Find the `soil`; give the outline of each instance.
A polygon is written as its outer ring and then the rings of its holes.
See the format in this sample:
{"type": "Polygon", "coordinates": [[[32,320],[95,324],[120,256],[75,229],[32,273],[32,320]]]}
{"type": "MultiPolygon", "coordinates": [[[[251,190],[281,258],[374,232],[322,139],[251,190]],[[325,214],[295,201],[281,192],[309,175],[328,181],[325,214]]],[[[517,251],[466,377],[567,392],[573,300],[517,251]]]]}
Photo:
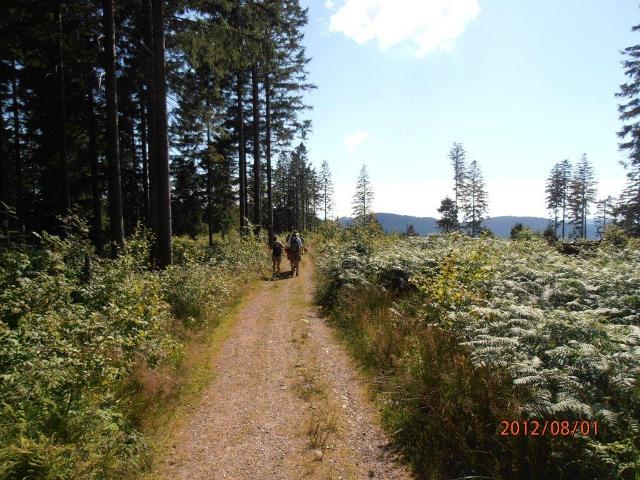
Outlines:
{"type": "Polygon", "coordinates": [[[414,477],[390,453],[388,441],[380,427],[377,412],[361,376],[346,351],[313,304],[313,263],[305,256],[300,269],[300,276],[263,282],[259,287],[248,292],[228,337],[210,362],[211,378],[200,399],[171,435],[168,451],[158,463],[155,478],[194,480],[207,479],[409,479],[414,477]]]}

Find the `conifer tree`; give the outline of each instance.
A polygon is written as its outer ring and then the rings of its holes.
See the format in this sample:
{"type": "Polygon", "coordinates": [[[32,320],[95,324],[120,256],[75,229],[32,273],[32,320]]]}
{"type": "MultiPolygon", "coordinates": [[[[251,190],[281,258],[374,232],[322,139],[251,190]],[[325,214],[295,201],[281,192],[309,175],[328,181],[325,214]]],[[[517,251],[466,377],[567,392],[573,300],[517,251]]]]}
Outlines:
{"type": "Polygon", "coordinates": [[[555,164],[553,167],[547,180],[545,193],[546,195],[547,209],[552,213],[553,231],[556,236],[558,232],[559,220],[559,212],[562,206],[562,196],[560,164],[555,164]]]}
{"type": "Polygon", "coordinates": [[[570,221],[572,228],[572,236],[575,238],[587,238],[587,216],[589,212],[590,206],[596,199],[596,184],[593,169],[585,153],[575,165],[569,188],[568,202],[570,221]]]}
{"type": "MultiPolygon", "coordinates": [[[[302,8],[298,0],[267,0],[264,5],[267,10],[262,56],[263,62],[263,76],[265,104],[265,138],[264,142],[267,184],[267,197],[270,197],[272,164],[272,155],[287,149],[297,139],[304,141],[311,127],[311,122],[302,116],[309,108],[305,101],[303,93],[316,87],[308,81],[307,65],[309,61],[303,44],[304,28],[308,22],[308,9],[302,8]]],[[[267,208],[269,212],[274,211],[267,198],[267,208]]],[[[268,216],[267,223],[271,223],[268,216]]]]}
{"type": "MultiPolygon", "coordinates": [[[[175,234],[196,236],[200,232],[204,217],[205,207],[209,208],[206,182],[211,177],[200,174],[201,169],[209,169],[209,141],[205,138],[207,129],[204,109],[206,102],[203,97],[208,91],[200,84],[207,80],[203,75],[187,67],[173,86],[178,90],[179,100],[174,113],[175,118],[171,130],[172,147],[177,153],[172,156],[171,163],[172,185],[172,226],[175,234]]],[[[185,59],[185,66],[189,64],[185,59]]]]}
{"type": "MultiPolygon", "coordinates": [[[[627,183],[620,199],[619,212],[621,218],[620,225],[628,231],[630,235],[640,236],[640,124],[638,120],[640,113],[639,105],[640,101],[640,43],[626,48],[622,52],[625,56],[623,63],[624,73],[629,78],[628,82],[621,85],[617,96],[625,102],[618,105],[619,117],[623,123],[623,127],[618,133],[620,140],[619,149],[627,154],[627,161],[625,165],[627,169],[627,183]]],[[[632,27],[632,32],[640,32],[640,24],[632,27]]]]}
{"type": "MultiPolygon", "coordinates": [[[[302,42],[308,15],[298,0],[223,0],[215,2],[140,0],[66,1],[34,4],[18,0],[5,0],[0,21],[0,111],[4,112],[0,151],[0,195],[11,213],[7,227],[18,230],[60,229],[56,216],[71,203],[92,220],[91,237],[99,250],[101,243],[102,203],[108,206],[106,230],[117,245],[142,220],[151,227],[157,241],[153,255],[158,266],[169,264],[171,226],[179,233],[194,233],[204,221],[208,226],[209,236],[238,224],[238,205],[255,222],[273,226],[271,156],[284,152],[288,156],[309,132],[304,92],[314,87],[306,80],[308,59],[302,42]],[[104,17],[104,3],[114,20],[111,31],[104,17]],[[253,156],[253,167],[247,170],[245,156],[253,156]],[[120,174],[111,172],[117,155],[120,174]],[[173,130],[167,133],[169,116],[173,130]],[[242,195],[237,194],[242,180],[242,195]],[[177,217],[170,216],[172,206],[177,217]]],[[[314,227],[320,180],[306,158],[304,164],[287,171],[287,179],[296,179],[297,188],[287,185],[287,208],[298,209],[298,224],[314,227]]]]}
{"type": "Polygon", "coordinates": [[[441,218],[437,220],[438,227],[442,233],[450,233],[456,231],[458,228],[458,218],[455,201],[448,197],[445,197],[442,201],[438,211],[441,215],[441,218]]]}
{"type": "Polygon", "coordinates": [[[612,196],[608,196],[596,202],[596,222],[597,233],[601,240],[606,229],[615,219],[615,210],[614,199],[612,196]]]}
{"type": "Polygon", "coordinates": [[[301,142],[292,152],[281,151],[273,174],[274,230],[279,231],[295,229],[301,230],[312,229],[317,223],[317,211],[318,203],[321,198],[320,182],[316,173],[309,163],[305,145],[301,142]]]}
{"type": "Polygon", "coordinates": [[[474,160],[470,164],[466,174],[466,179],[463,191],[463,200],[460,205],[464,216],[465,225],[470,235],[474,237],[480,235],[482,221],[484,220],[488,209],[488,200],[483,177],[478,163],[474,160]]]}
{"type": "Polygon", "coordinates": [[[262,213],[261,209],[262,203],[261,192],[260,141],[260,112],[258,76],[258,64],[254,61],[251,68],[252,100],[252,113],[253,153],[253,211],[253,221],[256,235],[259,234],[262,221],[262,213]]]}
{"type": "Polygon", "coordinates": [[[155,137],[155,164],[157,196],[158,228],[156,235],[158,264],[161,268],[170,265],[172,261],[171,196],[170,192],[167,107],[166,94],[165,45],[165,33],[164,0],[152,0],[153,36],[154,95],[154,100],[155,123],[154,127],[155,137]]]}
{"type": "Polygon", "coordinates": [[[569,160],[566,159],[561,162],[556,163],[553,167],[547,180],[546,189],[546,196],[547,208],[553,213],[553,227],[556,237],[558,233],[558,227],[562,224],[561,235],[563,239],[565,236],[565,229],[569,190],[571,180],[572,168],[569,160]]]}
{"type": "Polygon", "coordinates": [[[374,193],[366,166],[364,164],[361,169],[357,180],[355,193],[352,202],[352,211],[355,224],[367,225],[372,221],[373,213],[372,205],[374,197],[374,193]]]}
{"type": "MultiPolygon", "coordinates": [[[[8,197],[8,170],[9,166],[6,145],[5,125],[4,121],[2,101],[0,99],[0,232],[8,241],[9,235],[8,227],[9,223],[9,218],[8,206],[9,202],[8,197]]],[[[0,96],[3,93],[0,89],[0,96]]]]}
{"type": "Polygon", "coordinates": [[[618,223],[632,236],[640,237],[640,162],[629,165],[627,169],[627,182],[619,200],[619,205],[616,210],[620,218],[618,223]]]}
{"type": "MultiPolygon", "coordinates": [[[[462,144],[454,142],[449,154],[449,158],[452,164],[454,172],[453,181],[454,179],[454,204],[456,213],[462,210],[460,201],[465,188],[467,177],[466,154],[462,144]]],[[[456,217],[456,224],[458,223],[458,219],[456,217]]]]}
{"type": "Polygon", "coordinates": [[[67,148],[67,133],[66,110],[65,77],[64,42],[63,7],[63,2],[59,1],[57,5],[57,21],[58,25],[57,38],[58,53],[57,58],[58,62],[56,67],[57,73],[57,89],[56,93],[57,99],[58,121],[58,154],[60,161],[60,166],[62,179],[61,184],[61,194],[62,200],[61,205],[63,214],[69,213],[72,204],[70,186],[70,181],[69,162],[67,148]]]}
{"type": "Polygon", "coordinates": [[[562,238],[565,239],[566,229],[566,222],[570,182],[571,184],[572,167],[570,162],[568,159],[564,159],[560,164],[558,172],[559,174],[559,180],[560,204],[559,206],[561,214],[562,232],[562,238]]]}
{"type": "Polygon", "coordinates": [[[117,90],[116,81],[116,45],[114,20],[115,12],[114,0],[103,0],[103,16],[105,43],[105,61],[106,83],[105,87],[107,114],[106,123],[107,163],[109,170],[109,201],[110,225],[112,248],[112,254],[116,253],[115,248],[124,244],[124,234],[121,179],[119,143],[117,90]]]}
{"type": "Polygon", "coordinates": [[[323,159],[319,176],[319,188],[321,197],[322,209],[325,223],[332,212],[334,204],[334,190],[331,171],[327,161],[323,159]]]}

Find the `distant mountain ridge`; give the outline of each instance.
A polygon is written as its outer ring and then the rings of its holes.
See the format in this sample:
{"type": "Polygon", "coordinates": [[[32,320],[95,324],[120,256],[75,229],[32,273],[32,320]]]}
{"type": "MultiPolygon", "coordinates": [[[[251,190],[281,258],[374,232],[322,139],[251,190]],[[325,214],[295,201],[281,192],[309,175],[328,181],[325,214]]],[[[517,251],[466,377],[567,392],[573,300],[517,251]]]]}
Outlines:
{"type": "MultiPolygon", "coordinates": [[[[404,233],[409,225],[413,225],[416,232],[420,235],[425,235],[438,232],[437,221],[434,217],[420,217],[390,213],[376,213],[376,217],[386,232],[391,233],[393,232],[404,233]]],[[[521,216],[497,216],[488,219],[483,222],[483,226],[489,229],[496,235],[504,238],[509,237],[511,229],[516,223],[521,223],[526,227],[530,228],[535,231],[544,231],[550,220],[541,217],[521,216]]],[[[596,238],[596,228],[593,219],[587,220],[587,233],[589,238],[596,238]]],[[[344,225],[349,225],[353,222],[351,217],[339,217],[339,222],[344,225]]]]}

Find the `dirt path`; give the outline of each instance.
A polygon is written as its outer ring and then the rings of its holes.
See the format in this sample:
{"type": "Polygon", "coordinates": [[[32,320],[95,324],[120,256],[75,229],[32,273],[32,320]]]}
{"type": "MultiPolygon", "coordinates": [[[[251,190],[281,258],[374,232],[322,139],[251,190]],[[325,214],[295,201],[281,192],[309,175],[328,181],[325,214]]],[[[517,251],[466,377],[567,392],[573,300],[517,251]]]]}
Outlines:
{"type": "Polygon", "coordinates": [[[213,378],[204,391],[200,402],[173,435],[170,450],[160,464],[156,476],[160,478],[192,480],[207,479],[323,479],[406,479],[413,478],[386,453],[387,440],[377,425],[376,414],[350,360],[312,304],[312,275],[310,262],[306,259],[301,268],[301,276],[264,283],[245,300],[229,337],[211,363],[213,378]]]}

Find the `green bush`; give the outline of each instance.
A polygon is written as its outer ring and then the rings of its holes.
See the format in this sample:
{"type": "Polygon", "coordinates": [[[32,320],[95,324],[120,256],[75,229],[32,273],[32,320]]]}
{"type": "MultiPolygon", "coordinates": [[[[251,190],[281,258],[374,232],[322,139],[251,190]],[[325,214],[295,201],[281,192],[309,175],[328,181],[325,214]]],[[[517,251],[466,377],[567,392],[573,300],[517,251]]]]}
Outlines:
{"type": "Polygon", "coordinates": [[[116,260],[94,257],[83,222],[69,219],[64,238],[43,234],[39,236],[39,245],[18,247],[0,252],[0,480],[72,478],[103,479],[124,478],[144,467],[148,452],[144,436],[139,432],[135,367],[143,363],[151,371],[181,358],[181,329],[212,321],[244,283],[256,277],[267,266],[266,249],[256,241],[239,242],[237,237],[217,238],[213,249],[197,240],[176,239],[176,256],[181,263],[161,272],[148,270],[150,238],[144,230],[128,239],[125,249],[116,260]]]}

